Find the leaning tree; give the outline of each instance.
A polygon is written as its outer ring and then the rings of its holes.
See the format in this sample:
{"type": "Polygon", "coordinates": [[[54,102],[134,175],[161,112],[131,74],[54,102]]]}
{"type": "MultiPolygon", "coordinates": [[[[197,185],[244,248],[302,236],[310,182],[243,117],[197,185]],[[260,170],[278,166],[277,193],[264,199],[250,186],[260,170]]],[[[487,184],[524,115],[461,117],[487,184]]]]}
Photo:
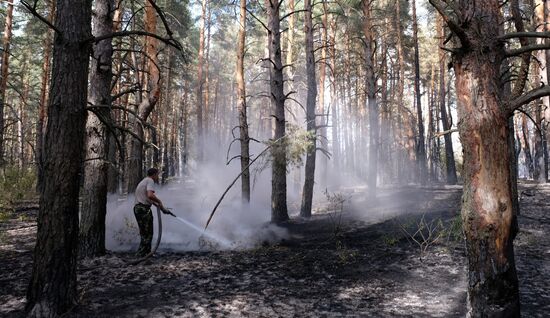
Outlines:
{"type": "Polygon", "coordinates": [[[508,2],[493,0],[462,0],[452,1],[430,0],[431,5],[437,10],[450,30],[453,40],[445,49],[452,52],[452,65],[456,75],[457,107],[460,119],[458,127],[463,147],[464,165],[463,175],[464,187],[461,212],[466,240],[469,269],[468,299],[469,303],[468,315],[472,317],[518,317],[520,313],[518,282],[514,259],[513,240],[517,232],[517,207],[514,203],[513,188],[514,179],[510,167],[511,162],[508,119],[516,109],[543,96],[550,95],[550,86],[544,85],[525,92],[531,52],[549,47],[544,44],[535,44],[533,39],[540,37],[550,37],[549,33],[525,31],[517,0],[508,2]],[[512,77],[509,65],[518,57],[519,69],[512,77]],[[505,24],[512,20],[517,32],[505,33],[505,24]],[[517,39],[521,46],[508,46],[517,39]],[[513,85],[508,83],[513,79],[513,85]]]}

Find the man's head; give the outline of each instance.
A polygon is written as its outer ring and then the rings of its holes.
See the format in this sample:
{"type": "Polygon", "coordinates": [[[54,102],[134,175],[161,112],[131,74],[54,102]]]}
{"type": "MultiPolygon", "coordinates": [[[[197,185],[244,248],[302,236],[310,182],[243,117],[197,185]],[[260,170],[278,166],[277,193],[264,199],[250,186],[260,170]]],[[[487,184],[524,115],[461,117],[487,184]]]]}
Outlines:
{"type": "Polygon", "coordinates": [[[157,183],[159,182],[159,170],[155,168],[151,168],[147,170],[147,176],[151,178],[157,183]]]}

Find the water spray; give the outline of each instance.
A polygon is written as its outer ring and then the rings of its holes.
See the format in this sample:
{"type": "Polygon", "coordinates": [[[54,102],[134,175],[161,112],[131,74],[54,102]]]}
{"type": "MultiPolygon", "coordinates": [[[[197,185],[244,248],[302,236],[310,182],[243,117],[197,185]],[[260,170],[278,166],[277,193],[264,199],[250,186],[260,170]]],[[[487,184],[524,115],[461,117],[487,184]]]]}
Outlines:
{"type": "Polygon", "coordinates": [[[185,224],[189,227],[201,234],[201,236],[207,237],[209,239],[218,243],[223,247],[225,248],[229,248],[231,246],[231,242],[228,240],[222,237],[216,235],[212,233],[207,232],[206,229],[203,229],[187,220],[177,216],[167,209],[165,213],[170,215],[174,217],[181,222],[185,224]]]}

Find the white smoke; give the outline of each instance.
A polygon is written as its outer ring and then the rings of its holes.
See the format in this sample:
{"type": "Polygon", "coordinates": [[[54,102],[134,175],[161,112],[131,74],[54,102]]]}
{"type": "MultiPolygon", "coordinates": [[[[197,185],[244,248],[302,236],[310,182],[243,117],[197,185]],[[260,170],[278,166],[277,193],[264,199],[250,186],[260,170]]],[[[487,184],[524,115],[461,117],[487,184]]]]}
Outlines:
{"type": "MultiPolygon", "coordinates": [[[[205,234],[201,232],[214,206],[225,190],[239,173],[240,162],[236,159],[229,165],[219,161],[211,160],[195,168],[192,175],[158,188],[156,194],[175,215],[193,224],[194,228],[169,215],[162,214],[163,229],[160,250],[187,251],[205,249],[235,249],[250,248],[266,242],[273,242],[289,236],[285,229],[269,223],[271,215],[270,200],[271,172],[268,168],[251,177],[255,181],[253,186],[250,205],[241,204],[240,180],[233,186],[217,210],[205,234]],[[228,240],[229,246],[224,245],[228,240]]],[[[113,196],[108,199],[107,212],[106,245],[109,250],[120,251],[136,250],[139,243],[139,232],[133,212],[134,197],[121,198],[117,196],[113,196]]],[[[153,245],[156,241],[158,227],[156,207],[153,207],[154,225],[153,245]]]]}

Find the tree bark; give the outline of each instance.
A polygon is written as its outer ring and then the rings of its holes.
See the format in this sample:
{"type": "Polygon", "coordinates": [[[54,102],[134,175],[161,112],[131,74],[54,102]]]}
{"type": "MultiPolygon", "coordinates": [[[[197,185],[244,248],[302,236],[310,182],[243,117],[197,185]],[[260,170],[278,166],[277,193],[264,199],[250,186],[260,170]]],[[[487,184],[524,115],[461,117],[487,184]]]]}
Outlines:
{"type": "Polygon", "coordinates": [[[2,41],[3,50],[2,53],[2,64],[0,70],[0,166],[5,165],[4,154],[4,112],[6,93],[8,81],[9,70],[10,48],[12,34],[13,12],[14,4],[9,2],[7,4],[4,33],[2,41]]]}
{"type": "Polygon", "coordinates": [[[525,163],[527,167],[528,171],[528,177],[529,179],[533,179],[534,173],[534,165],[531,150],[528,125],[527,118],[526,114],[521,114],[522,124],[522,142],[523,150],[525,157],[525,163]]]}
{"type": "MultiPolygon", "coordinates": [[[[142,123],[145,123],[159,100],[161,91],[160,84],[160,75],[158,55],[157,52],[158,40],[152,37],[145,37],[145,53],[147,57],[147,61],[146,65],[147,71],[147,88],[148,94],[141,101],[137,109],[138,118],[134,119],[134,132],[140,139],[132,137],[130,148],[130,158],[128,161],[128,192],[133,193],[137,184],[141,181],[144,176],[143,161],[144,163],[144,145],[142,141],[145,136],[142,123]]],[[[145,31],[151,33],[156,33],[157,25],[157,21],[156,10],[145,0],[145,31]]]]}
{"type": "MultiPolygon", "coordinates": [[[[548,106],[547,98],[536,101],[534,112],[535,114],[535,119],[537,126],[534,135],[534,180],[539,183],[545,183],[548,178],[548,172],[547,165],[545,162],[546,153],[545,148],[545,132],[546,128],[543,122],[543,108],[548,106]]],[[[546,50],[536,52],[538,63],[534,65],[534,78],[542,80],[535,82],[535,85],[543,85],[547,84],[547,76],[546,69],[548,65],[546,58],[546,50]]],[[[538,5],[535,8],[535,22],[538,27],[536,31],[541,32],[545,32],[545,12],[546,0],[543,1],[539,0],[534,2],[538,5]]],[[[539,44],[543,44],[547,39],[540,39],[536,42],[539,44]]]]}
{"type": "MultiPolygon", "coordinates": [[[[440,49],[439,54],[439,98],[441,119],[443,131],[449,131],[451,128],[449,124],[446,107],[446,88],[445,79],[446,57],[444,52],[440,49]]],[[[457,183],[457,177],[452,138],[451,134],[449,133],[444,135],[445,147],[446,184],[453,185],[457,183]]],[[[443,46],[444,38],[444,27],[440,17],[438,17],[439,46],[443,46]]]]}
{"type": "MultiPolygon", "coordinates": [[[[37,124],[36,151],[36,160],[38,168],[37,171],[38,178],[37,179],[37,190],[39,190],[42,177],[43,167],[43,152],[44,154],[43,144],[47,117],[48,89],[50,79],[51,65],[51,58],[53,30],[48,29],[46,33],[46,37],[44,45],[44,57],[42,69],[42,73],[39,108],[39,115],[37,124]]],[[[56,0],[49,0],[49,7],[48,16],[47,18],[50,23],[53,23],[55,12],[56,0]]]]}
{"type": "Polygon", "coordinates": [[[364,45],[366,64],[365,62],[366,72],[365,84],[368,100],[368,111],[370,131],[369,138],[370,149],[369,147],[367,182],[369,189],[369,197],[375,198],[376,194],[378,167],[379,128],[379,112],[377,100],[377,92],[378,88],[375,67],[375,54],[374,50],[375,42],[374,33],[371,15],[371,10],[372,0],[363,0],[362,4],[363,16],[363,33],[365,40],[364,45]]]}
{"type": "Polygon", "coordinates": [[[208,0],[202,0],[202,11],[199,32],[198,66],[197,77],[197,94],[196,98],[197,106],[197,132],[198,136],[196,144],[197,146],[197,158],[199,162],[203,160],[204,134],[203,128],[204,122],[204,118],[207,115],[203,113],[203,93],[204,77],[203,79],[204,66],[205,34],[206,14],[207,4],[208,0]]]}
{"type": "MultiPolygon", "coordinates": [[[[106,126],[102,121],[111,121],[110,109],[103,107],[87,115],[84,173],[80,226],[79,247],[80,257],[97,257],[105,254],[105,223],[107,199],[107,188],[109,161],[107,156],[109,148],[110,134],[106,126]]],[[[111,106],[112,57],[113,51],[112,38],[101,41],[94,45],[90,74],[89,103],[94,106],[111,106]]],[[[93,21],[94,36],[101,36],[112,33],[115,0],[96,0],[93,21]]]]}
{"type": "MultiPolygon", "coordinates": [[[[513,203],[512,178],[510,171],[510,154],[507,100],[509,94],[504,91],[501,79],[501,68],[505,57],[504,44],[497,39],[503,34],[502,26],[504,21],[499,0],[473,0],[466,2],[455,2],[457,18],[461,21],[468,20],[468,24],[458,26],[452,18],[447,17],[447,23],[454,33],[461,45],[458,54],[453,54],[453,64],[456,76],[457,102],[460,121],[458,127],[463,147],[464,157],[464,186],[461,212],[466,241],[469,272],[468,277],[468,317],[519,317],[520,313],[518,282],[514,259],[513,240],[516,234],[517,224],[517,212],[513,203]]],[[[437,1],[429,0],[433,4],[437,1]]]]}
{"type": "Polygon", "coordinates": [[[78,243],[78,199],[86,116],[88,68],[90,49],[89,40],[91,36],[91,0],[57,0],[56,27],[61,33],[55,36],[53,55],[52,82],[50,90],[47,131],[45,135],[43,185],[40,190],[40,209],[38,219],[37,242],[35,247],[32,274],[27,294],[27,308],[30,317],[53,317],[63,314],[75,305],[77,300],[76,277],[76,259],[78,243]]]}
{"type": "Polygon", "coordinates": [[[302,200],[300,216],[308,218],[311,217],[313,190],[315,182],[316,152],[317,143],[316,138],[317,129],[316,124],[316,113],[315,109],[317,96],[317,91],[314,47],[313,32],[312,13],[313,9],[311,4],[311,0],[304,0],[304,10],[306,10],[304,18],[304,24],[306,59],[307,92],[306,109],[307,130],[310,135],[309,140],[312,144],[308,149],[305,168],[305,180],[302,195],[302,200]]]}
{"type": "Polygon", "coordinates": [[[336,51],[336,41],[337,23],[336,19],[333,15],[330,24],[331,32],[329,36],[330,50],[330,60],[332,72],[330,91],[331,100],[330,104],[331,108],[332,132],[332,155],[334,167],[339,171],[340,163],[340,149],[339,128],[340,130],[338,112],[339,112],[338,105],[337,81],[339,73],[338,74],[336,51]]]}
{"type": "Polygon", "coordinates": [[[240,0],[240,23],[239,27],[237,51],[236,71],[237,93],[237,106],[239,118],[240,141],[241,151],[240,157],[242,177],[241,178],[241,189],[243,202],[250,202],[250,175],[249,168],[250,156],[249,145],[250,141],[248,129],[247,107],[246,100],[246,92],[244,72],[244,59],[245,51],[246,29],[246,0],[240,0]]]}
{"type": "Polygon", "coordinates": [[[426,184],[427,180],[426,152],[425,145],[424,126],[421,103],[420,82],[420,65],[419,56],[418,33],[418,27],[416,11],[416,0],[412,0],[413,35],[414,51],[414,59],[415,79],[414,83],[415,91],[417,116],[418,140],[416,154],[418,172],[420,184],[422,185],[426,184]]]}
{"type": "Polygon", "coordinates": [[[274,114],[275,126],[273,138],[272,155],[272,191],[271,202],[272,210],[271,221],[276,223],[283,222],[289,219],[287,210],[286,187],[286,168],[287,164],[286,151],[286,145],[287,141],[284,138],[286,133],[285,104],[285,96],[283,86],[283,69],[281,57],[280,11],[279,0],[267,0],[268,27],[269,59],[271,104],[274,114]]]}

